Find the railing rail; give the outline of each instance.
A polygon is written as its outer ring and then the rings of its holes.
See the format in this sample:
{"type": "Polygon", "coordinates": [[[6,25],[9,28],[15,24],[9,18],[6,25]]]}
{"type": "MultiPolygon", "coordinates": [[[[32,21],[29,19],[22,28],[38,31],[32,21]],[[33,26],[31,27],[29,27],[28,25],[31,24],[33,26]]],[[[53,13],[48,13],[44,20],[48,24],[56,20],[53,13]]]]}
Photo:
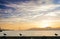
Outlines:
{"type": "Polygon", "coordinates": [[[0,39],[60,39],[60,36],[0,36],[0,39]]]}

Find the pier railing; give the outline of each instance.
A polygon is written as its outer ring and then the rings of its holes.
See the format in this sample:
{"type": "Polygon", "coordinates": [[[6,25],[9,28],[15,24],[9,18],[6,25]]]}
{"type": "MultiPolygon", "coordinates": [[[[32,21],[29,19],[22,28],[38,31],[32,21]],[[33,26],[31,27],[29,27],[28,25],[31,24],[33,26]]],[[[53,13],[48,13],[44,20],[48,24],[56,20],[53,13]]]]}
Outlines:
{"type": "Polygon", "coordinates": [[[0,39],[60,39],[60,36],[0,36],[0,39]]]}

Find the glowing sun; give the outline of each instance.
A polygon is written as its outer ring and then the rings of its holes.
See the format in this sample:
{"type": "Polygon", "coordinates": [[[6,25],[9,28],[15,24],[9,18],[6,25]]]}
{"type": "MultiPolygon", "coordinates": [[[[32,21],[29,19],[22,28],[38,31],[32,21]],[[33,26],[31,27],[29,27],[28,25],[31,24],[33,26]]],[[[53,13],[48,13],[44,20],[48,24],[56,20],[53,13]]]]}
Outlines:
{"type": "Polygon", "coordinates": [[[41,24],[40,25],[41,29],[42,28],[50,27],[51,25],[51,20],[42,20],[41,24]]]}

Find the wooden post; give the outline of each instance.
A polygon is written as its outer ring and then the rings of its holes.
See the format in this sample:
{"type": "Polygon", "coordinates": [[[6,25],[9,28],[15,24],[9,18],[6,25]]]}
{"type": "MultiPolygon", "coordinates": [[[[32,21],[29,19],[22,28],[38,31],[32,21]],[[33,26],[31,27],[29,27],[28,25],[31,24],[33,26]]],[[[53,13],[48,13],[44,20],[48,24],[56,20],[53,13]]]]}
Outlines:
{"type": "Polygon", "coordinates": [[[19,36],[20,35],[19,39],[21,39],[22,34],[20,32],[19,36]]]}
{"type": "Polygon", "coordinates": [[[5,32],[3,35],[5,36],[2,38],[7,39],[6,36],[5,32]]]}
{"type": "Polygon", "coordinates": [[[33,39],[33,37],[30,38],[33,39]]]}

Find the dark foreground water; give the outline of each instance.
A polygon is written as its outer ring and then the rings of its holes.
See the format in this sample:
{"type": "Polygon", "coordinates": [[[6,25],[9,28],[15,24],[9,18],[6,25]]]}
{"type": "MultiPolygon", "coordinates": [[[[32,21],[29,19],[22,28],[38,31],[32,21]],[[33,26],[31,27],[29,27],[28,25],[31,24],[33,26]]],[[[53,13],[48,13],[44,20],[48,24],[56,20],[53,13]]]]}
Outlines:
{"type": "Polygon", "coordinates": [[[14,36],[16,37],[12,36],[13,37],[9,36],[11,37],[7,36],[8,37],[4,36],[2,37],[0,37],[0,39],[60,39],[60,36],[22,36],[18,37],[20,36],[14,36]]]}

